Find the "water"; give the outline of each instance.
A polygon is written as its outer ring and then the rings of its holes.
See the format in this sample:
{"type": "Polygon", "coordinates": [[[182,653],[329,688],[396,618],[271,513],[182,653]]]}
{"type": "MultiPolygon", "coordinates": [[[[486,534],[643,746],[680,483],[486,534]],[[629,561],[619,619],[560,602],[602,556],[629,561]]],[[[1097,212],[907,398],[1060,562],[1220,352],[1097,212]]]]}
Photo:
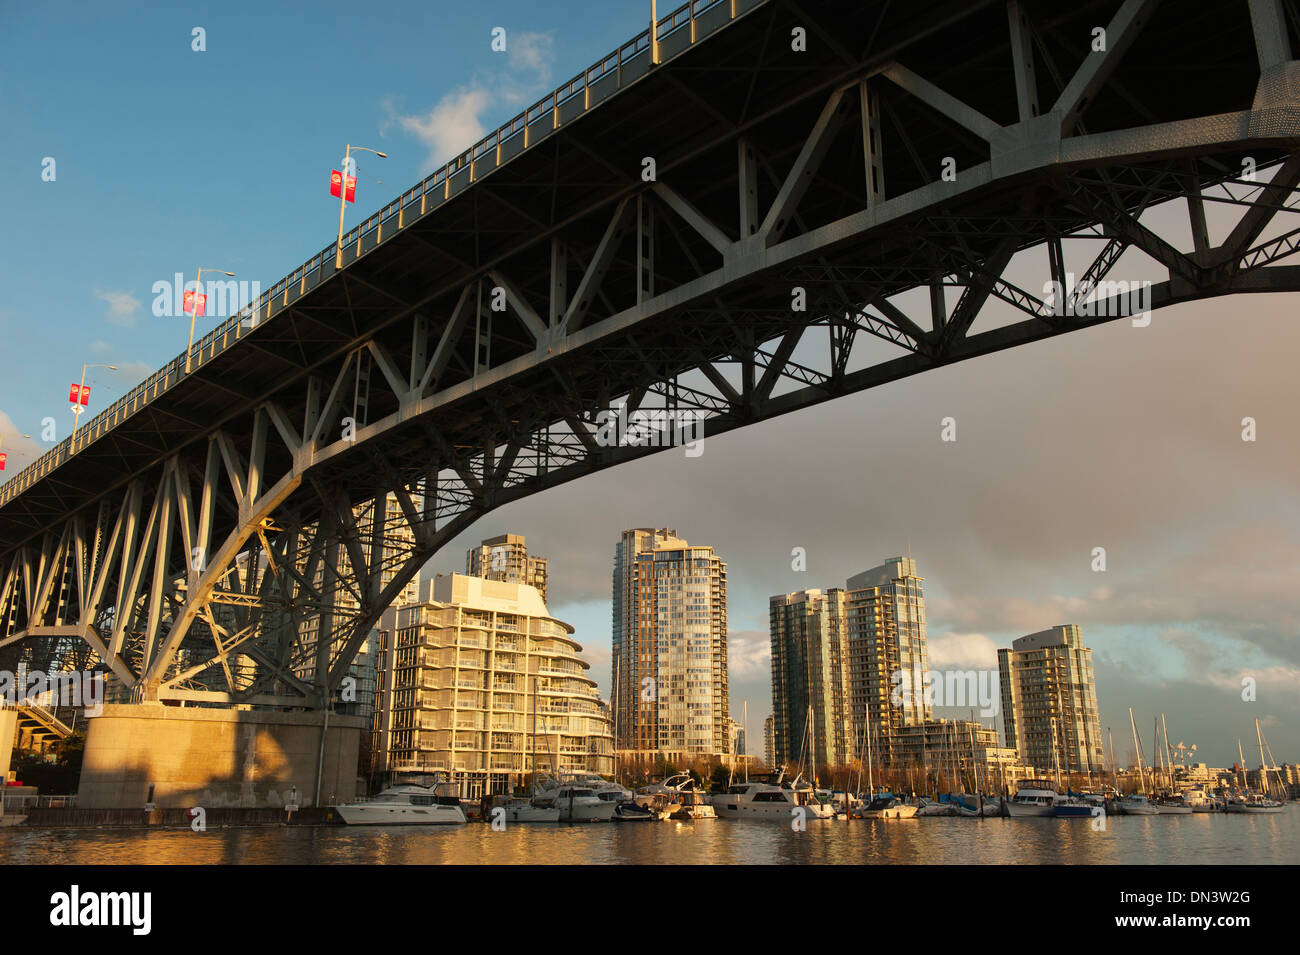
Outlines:
{"type": "Polygon", "coordinates": [[[0,860],[14,864],[553,864],[809,864],[914,863],[1043,864],[1277,864],[1294,862],[1300,835],[1300,807],[1292,805],[1272,815],[1206,814],[1106,818],[1106,831],[1093,831],[1089,819],[1000,819],[934,818],[808,822],[806,832],[793,832],[788,823],[726,820],[692,822],[517,825],[499,832],[481,823],[448,827],[295,827],[230,829],[196,833],[186,830],[41,830],[18,827],[0,829],[0,860]]]}

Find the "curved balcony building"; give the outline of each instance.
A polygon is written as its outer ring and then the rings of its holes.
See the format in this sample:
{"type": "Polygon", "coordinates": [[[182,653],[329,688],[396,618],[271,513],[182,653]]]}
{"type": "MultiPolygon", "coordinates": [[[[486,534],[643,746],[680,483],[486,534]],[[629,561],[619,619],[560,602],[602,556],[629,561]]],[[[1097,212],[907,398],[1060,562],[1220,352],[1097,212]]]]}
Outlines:
{"type": "Polygon", "coordinates": [[[614,763],[611,717],[598,692],[571,626],[550,616],[539,592],[531,586],[455,574],[432,580],[427,601],[397,610],[394,632],[385,640],[380,676],[378,743],[380,765],[393,772],[440,770],[459,783],[462,797],[509,791],[532,771],[613,773],[614,763]]]}

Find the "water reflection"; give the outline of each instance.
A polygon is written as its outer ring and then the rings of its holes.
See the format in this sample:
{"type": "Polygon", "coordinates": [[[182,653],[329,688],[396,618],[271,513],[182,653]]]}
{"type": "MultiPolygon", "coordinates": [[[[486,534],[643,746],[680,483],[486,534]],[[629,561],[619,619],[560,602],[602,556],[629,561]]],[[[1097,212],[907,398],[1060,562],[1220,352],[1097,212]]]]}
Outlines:
{"type": "Polygon", "coordinates": [[[1089,819],[982,819],[946,818],[813,822],[801,833],[783,823],[727,820],[649,824],[517,825],[498,832],[485,825],[418,828],[323,827],[213,830],[203,834],[184,830],[0,830],[0,856],[14,864],[101,864],[128,863],[210,865],[283,864],[568,864],[572,863],[677,865],[954,863],[959,864],[1272,864],[1292,861],[1300,829],[1300,809],[1289,807],[1281,814],[1110,817],[1104,831],[1093,831],[1089,819]]]}

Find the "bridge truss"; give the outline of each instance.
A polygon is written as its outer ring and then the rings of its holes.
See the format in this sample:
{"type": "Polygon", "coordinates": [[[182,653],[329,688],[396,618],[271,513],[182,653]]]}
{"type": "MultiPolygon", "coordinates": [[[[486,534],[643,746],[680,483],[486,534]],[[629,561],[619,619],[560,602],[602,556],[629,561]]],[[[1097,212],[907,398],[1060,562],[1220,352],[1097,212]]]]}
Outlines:
{"type": "Polygon", "coordinates": [[[711,0],[676,11],[626,63],[630,79],[601,102],[523,126],[524,147],[467,152],[436,204],[424,198],[386,234],[357,240],[339,270],[323,258],[230,349],[214,350],[154,398],[0,502],[0,649],[47,667],[71,646],[90,651],[135,698],[316,707],[327,705],[381,614],[438,549],[495,507],[661,449],[604,440],[609,409],[696,415],[707,437],[959,361],[1195,299],[1239,293],[1300,290],[1300,267],[1284,263],[1300,242],[1300,64],[1291,59],[1296,9],[1282,0],[1213,5],[1108,0],[1067,5],[1029,0],[920,3],[711,0]],[[1149,224],[1156,208],[1177,208],[1183,226],[1173,239],[1149,224]],[[995,305],[1015,311],[1015,321],[983,322],[995,305]],[[1159,280],[1135,295],[1126,284],[1153,273],[1159,280]]]}

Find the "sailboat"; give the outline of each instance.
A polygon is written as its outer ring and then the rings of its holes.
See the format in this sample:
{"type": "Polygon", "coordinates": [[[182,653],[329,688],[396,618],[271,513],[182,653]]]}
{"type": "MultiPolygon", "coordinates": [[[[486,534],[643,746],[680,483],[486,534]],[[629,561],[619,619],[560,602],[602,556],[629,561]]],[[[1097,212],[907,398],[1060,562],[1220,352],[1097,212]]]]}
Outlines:
{"type": "Polygon", "coordinates": [[[1140,792],[1127,795],[1117,800],[1116,809],[1118,813],[1129,815],[1155,815],[1159,811],[1155,805],[1146,795],[1145,772],[1143,765],[1141,745],[1136,729],[1132,708],[1129,707],[1130,719],[1138,767],[1140,792]]]}
{"type": "Polygon", "coordinates": [[[1167,790],[1165,795],[1158,797],[1154,800],[1158,814],[1192,814],[1192,807],[1184,802],[1180,795],[1172,794],[1173,774],[1164,715],[1162,714],[1156,722],[1155,746],[1165,777],[1167,790]]]}
{"type": "MultiPolygon", "coordinates": [[[[1248,791],[1238,800],[1229,802],[1228,810],[1232,812],[1252,814],[1263,813],[1280,813],[1283,808],[1283,802],[1271,798],[1270,773],[1279,771],[1274,767],[1270,768],[1265,758],[1266,745],[1258,717],[1255,719],[1261,764],[1260,773],[1260,783],[1261,791],[1248,791]]],[[[1284,787],[1281,794],[1285,797],[1284,787]]]]}

